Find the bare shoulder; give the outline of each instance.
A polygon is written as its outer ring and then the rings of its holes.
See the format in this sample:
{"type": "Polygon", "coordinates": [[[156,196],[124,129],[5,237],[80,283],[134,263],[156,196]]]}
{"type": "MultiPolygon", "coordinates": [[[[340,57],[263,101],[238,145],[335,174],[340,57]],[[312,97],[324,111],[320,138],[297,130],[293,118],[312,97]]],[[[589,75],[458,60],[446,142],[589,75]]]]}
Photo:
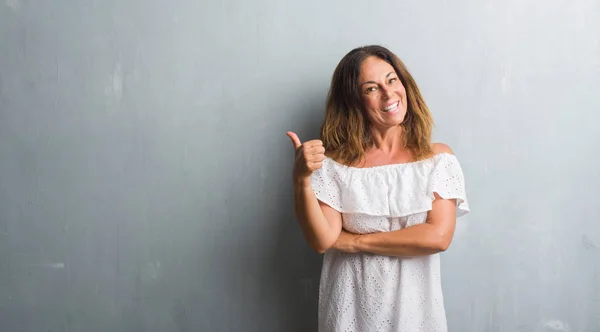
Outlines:
{"type": "Polygon", "coordinates": [[[443,153],[454,154],[451,148],[447,145],[443,143],[433,143],[432,146],[433,151],[435,155],[437,155],[443,153]]]}

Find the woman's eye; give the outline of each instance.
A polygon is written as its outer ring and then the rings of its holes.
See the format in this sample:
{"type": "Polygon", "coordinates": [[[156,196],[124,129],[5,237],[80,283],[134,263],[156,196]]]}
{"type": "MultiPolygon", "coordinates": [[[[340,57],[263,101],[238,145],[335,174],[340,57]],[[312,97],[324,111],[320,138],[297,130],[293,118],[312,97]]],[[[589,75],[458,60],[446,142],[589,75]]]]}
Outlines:
{"type": "Polygon", "coordinates": [[[390,85],[392,83],[395,83],[397,80],[397,78],[391,78],[389,81],[390,85]]]}
{"type": "Polygon", "coordinates": [[[376,91],[376,87],[370,87],[366,89],[366,92],[369,93],[375,91],[376,91]]]}

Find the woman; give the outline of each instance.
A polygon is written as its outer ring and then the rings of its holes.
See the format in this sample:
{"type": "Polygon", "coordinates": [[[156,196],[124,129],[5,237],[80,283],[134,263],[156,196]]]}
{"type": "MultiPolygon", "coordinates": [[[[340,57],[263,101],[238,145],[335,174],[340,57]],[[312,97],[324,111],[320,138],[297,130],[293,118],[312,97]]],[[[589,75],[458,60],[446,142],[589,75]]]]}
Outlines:
{"type": "Polygon", "coordinates": [[[415,82],[400,59],[386,48],[379,46],[368,46],[354,49],[341,60],[334,72],[326,106],[326,118],[321,130],[321,140],[313,140],[302,143],[294,132],[287,133],[294,144],[296,152],[293,174],[295,194],[295,211],[306,241],[316,251],[324,254],[319,293],[319,331],[399,331],[420,332],[447,331],[440,277],[440,253],[449,248],[454,232],[456,218],[469,211],[461,168],[451,149],[446,144],[431,144],[432,118],[415,82]]]}

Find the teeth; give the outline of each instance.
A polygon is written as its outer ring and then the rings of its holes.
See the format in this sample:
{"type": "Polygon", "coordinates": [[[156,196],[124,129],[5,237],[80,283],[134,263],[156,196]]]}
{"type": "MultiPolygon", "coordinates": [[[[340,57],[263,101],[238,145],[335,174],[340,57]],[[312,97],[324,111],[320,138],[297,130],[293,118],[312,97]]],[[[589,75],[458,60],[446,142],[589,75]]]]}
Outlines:
{"type": "Polygon", "coordinates": [[[399,103],[394,103],[396,104],[393,104],[383,109],[384,112],[388,112],[397,108],[398,104],[399,103]]]}

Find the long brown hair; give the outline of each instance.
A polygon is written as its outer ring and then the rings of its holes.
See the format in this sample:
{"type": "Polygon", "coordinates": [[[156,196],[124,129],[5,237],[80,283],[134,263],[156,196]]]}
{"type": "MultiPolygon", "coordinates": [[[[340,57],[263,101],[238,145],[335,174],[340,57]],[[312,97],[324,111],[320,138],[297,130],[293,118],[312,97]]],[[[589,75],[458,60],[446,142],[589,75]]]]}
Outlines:
{"type": "Polygon", "coordinates": [[[353,49],[341,59],[333,74],[327,99],[325,120],[321,128],[321,136],[327,156],[343,164],[351,165],[364,158],[367,149],[371,147],[373,143],[370,133],[370,123],[365,113],[364,107],[360,92],[358,79],[362,62],[368,57],[375,56],[389,63],[395,70],[406,90],[407,102],[407,111],[402,124],[405,144],[411,151],[417,160],[424,159],[433,155],[431,144],[431,136],[433,124],[433,119],[415,81],[403,63],[396,55],[386,48],[378,45],[370,45],[353,49]]]}

